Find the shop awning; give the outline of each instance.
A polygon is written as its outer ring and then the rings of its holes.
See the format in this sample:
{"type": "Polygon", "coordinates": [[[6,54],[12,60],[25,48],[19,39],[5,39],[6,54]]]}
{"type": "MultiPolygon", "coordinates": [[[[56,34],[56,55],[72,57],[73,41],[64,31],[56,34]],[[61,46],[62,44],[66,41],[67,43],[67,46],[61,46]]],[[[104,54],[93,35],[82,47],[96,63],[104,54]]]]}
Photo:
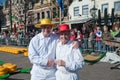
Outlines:
{"type": "Polygon", "coordinates": [[[71,20],[65,23],[69,24],[73,24],[84,23],[90,20],[91,19],[82,19],[78,20],[71,20]]]}

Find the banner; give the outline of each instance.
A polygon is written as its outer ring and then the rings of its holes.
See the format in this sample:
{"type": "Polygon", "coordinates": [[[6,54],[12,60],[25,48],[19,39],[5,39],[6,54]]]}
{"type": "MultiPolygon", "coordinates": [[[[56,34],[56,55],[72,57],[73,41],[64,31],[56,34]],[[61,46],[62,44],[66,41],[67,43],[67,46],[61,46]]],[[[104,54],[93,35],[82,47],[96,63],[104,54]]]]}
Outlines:
{"type": "Polygon", "coordinates": [[[62,0],[58,0],[58,4],[62,11],[64,11],[64,1],[62,0]]]}

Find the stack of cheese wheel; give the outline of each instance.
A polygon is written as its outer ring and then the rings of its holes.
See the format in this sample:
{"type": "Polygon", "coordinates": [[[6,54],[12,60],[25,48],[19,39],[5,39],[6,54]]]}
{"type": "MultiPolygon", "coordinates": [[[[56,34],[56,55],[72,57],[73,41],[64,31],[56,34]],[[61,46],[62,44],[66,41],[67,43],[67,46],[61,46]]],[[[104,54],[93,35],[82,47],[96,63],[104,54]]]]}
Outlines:
{"type": "Polygon", "coordinates": [[[2,66],[0,66],[0,75],[3,75],[8,73],[8,69],[2,66]]]}
{"type": "Polygon", "coordinates": [[[4,67],[8,69],[10,71],[8,72],[13,72],[17,71],[17,65],[15,64],[10,63],[6,63],[2,65],[4,67]]]}
{"type": "Polygon", "coordinates": [[[25,53],[24,51],[24,56],[27,57],[28,57],[28,51],[26,51],[25,53]]]}

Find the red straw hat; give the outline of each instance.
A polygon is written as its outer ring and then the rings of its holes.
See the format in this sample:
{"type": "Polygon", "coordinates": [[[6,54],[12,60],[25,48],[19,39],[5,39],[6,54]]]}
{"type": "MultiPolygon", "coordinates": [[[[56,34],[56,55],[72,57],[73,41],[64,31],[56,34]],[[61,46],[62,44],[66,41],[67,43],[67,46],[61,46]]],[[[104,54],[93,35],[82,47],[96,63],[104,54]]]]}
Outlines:
{"type": "Polygon", "coordinates": [[[68,31],[70,31],[69,25],[67,24],[61,24],[59,27],[59,32],[68,31]]]}

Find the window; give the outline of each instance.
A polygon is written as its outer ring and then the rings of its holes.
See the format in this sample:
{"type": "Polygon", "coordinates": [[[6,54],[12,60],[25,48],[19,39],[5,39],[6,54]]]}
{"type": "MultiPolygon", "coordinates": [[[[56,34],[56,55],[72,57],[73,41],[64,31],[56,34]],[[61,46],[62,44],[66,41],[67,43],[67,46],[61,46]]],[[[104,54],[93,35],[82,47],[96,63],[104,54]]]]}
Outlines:
{"type": "Polygon", "coordinates": [[[37,21],[39,22],[40,17],[40,13],[37,13],[37,21]]]}
{"type": "Polygon", "coordinates": [[[57,15],[56,12],[56,8],[53,8],[53,17],[54,19],[57,15]]]}
{"type": "Polygon", "coordinates": [[[42,12],[42,19],[45,18],[45,14],[46,13],[42,12]]]}
{"type": "Polygon", "coordinates": [[[50,11],[47,11],[47,16],[45,17],[50,18],[50,11]]]}
{"type": "Polygon", "coordinates": [[[104,14],[105,8],[108,10],[108,4],[102,4],[102,11],[104,14]]]}
{"type": "Polygon", "coordinates": [[[74,16],[79,16],[79,7],[74,7],[74,16]]]}
{"type": "Polygon", "coordinates": [[[83,5],[82,8],[82,14],[84,15],[88,15],[88,5],[83,5]]]}
{"type": "Polygon", "coordinates": [[[66,5],[64,7],[64,16],[67,16],[68,9],[66,5]]]}
{"type": "Polygon", "coordinates": [[[41,0],[41,4],[43,4],[43,1],[45,0],[41,0]]]}
{"type": "Polygon", "coordinates": [[[114,3],[115,12],[118,11],[120,11],[120,1],[114,3]]]}

